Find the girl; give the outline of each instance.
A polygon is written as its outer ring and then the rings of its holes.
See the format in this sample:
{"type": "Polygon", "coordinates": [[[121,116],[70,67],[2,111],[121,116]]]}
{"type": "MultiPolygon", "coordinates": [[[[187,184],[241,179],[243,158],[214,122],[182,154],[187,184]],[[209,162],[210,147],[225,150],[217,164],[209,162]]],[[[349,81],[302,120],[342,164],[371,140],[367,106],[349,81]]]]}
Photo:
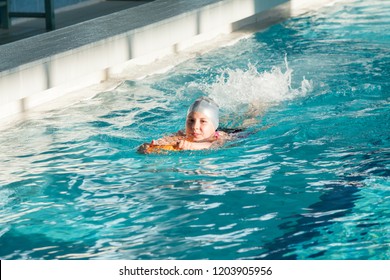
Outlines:
{"type": "Polygon", "coordinates": [[[185,132],[180,131],[173,135],[164,137],[158,140],[153,140],[150,144],[146,143],[139,147],[138,152],[143,153],[158,153],[164,150],[198,150],[207,149],[220,146],[228,139],[230,139],[229,135],[225,132],[221,131],[217,131],[219,124],[219,107],[211,98],[205,97],[201,97],[194,102],[187,111],[186,125],[185,132]]]}

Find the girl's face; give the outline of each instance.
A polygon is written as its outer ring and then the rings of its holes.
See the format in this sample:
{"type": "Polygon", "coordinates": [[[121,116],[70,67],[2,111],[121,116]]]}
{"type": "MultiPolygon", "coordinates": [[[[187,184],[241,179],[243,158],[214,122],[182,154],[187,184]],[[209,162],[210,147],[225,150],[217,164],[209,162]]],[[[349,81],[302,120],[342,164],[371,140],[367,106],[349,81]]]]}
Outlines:
{"type": "Polygon", "coordinates": [[[215,131],[215,130],[214,126],[210,120],[205,114],[198,112],[192,112],[187,116],[186,125],[186,134],[188,138],[189,141],[197,142],[208,139],[209,138],[214,135],[215,131]]]}

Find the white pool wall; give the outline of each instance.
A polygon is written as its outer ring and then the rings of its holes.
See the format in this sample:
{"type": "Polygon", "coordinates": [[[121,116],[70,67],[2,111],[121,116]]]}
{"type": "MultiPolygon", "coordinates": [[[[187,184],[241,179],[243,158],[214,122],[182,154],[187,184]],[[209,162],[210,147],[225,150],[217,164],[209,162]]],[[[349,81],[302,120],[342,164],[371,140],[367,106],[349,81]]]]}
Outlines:
{"type": "Polygon", "coordinates": [[[8,44],[0,46],[0,119],[8,116],[26,111],[36,106],[69,93],[77,91],[92,85],[101,83],[119,75],[130,64],[135,61],[140,64],[152,63],[165,56],[182,52],[193,45],[208,41],[221,34],[227,34],[257,23],[264,27],[276,22],[334,2],[330,0],[201,0],[194,1],[178,0],[157,0],[150,3],[85,22],[8,44]]]}

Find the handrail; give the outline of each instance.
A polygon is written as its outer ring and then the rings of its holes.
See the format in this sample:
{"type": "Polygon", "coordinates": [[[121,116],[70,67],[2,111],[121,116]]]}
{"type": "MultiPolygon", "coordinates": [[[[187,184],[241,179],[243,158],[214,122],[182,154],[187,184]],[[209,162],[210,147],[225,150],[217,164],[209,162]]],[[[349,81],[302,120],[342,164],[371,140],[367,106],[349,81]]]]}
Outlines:
{"type": "Polygon", "coordinates": [[[0,0],[0,27],[7,29],[10,27],[10,18],[16,17],[29,18],[46,18],[46,30],[50,31],[55,29],[55,16],[53,0],[45,0],[45,11],[41,13],[37,12],[9,12],[9,0],[0,0]]]}
{"type": "Polygon", "coordinates": [[[10,24],[9,15],[8,17],[9,10],[9,6],[8,1],[10,0],[0,0],[0,28],[3,28],[8,29],[10,24]]]}

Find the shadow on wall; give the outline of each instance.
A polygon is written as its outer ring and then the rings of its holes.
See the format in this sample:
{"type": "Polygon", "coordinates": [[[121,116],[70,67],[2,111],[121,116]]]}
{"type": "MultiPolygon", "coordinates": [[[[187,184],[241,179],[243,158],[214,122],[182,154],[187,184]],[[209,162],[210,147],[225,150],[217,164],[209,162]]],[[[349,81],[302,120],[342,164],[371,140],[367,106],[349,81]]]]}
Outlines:
{"type": "MultiPolygon", "coordinates": [[[[207,8],[192,12],[187,12],[184,2],[179,2],[170,8],[175,10],[175,14],[180,14],[181,10],[186,11],[186,19],[179,19],[180,24],[178,24],[173,28],[168,31],[170,43],[170,46],[164,46],[170,48],[172,53],[177,53],[180,49],[180,41],[187,39],[201,35],[211,33],[215,30],[221,33],[227,33],[238,30],[243,30],[254,31],[260,28],[264,28],[287,19],[291,16],[291,2],[288,0],[275,0],[271,1],[255,0],[252,0],[239,3],[231,1],[223,1],[217,2],[207,8]],[[224,6],[224,9],[218,9],[217,6],[224,6]]],[[[163,34],[167,29],[158,25],[158,29],[152,39],[143,36],[141,41],[138,34],[129,35],[127,39],[127,59],[129,60],[144,54],[148,51],[155,51],[156,46],[155,42],[167,42],[165,36],[158,41],[159,34],[163,34]],[[141,47],[138,43],[139,41],[146,42],[141,47]]],[[[194,4],[194,9],[198,6],[194,4]]]]}
{"type": "Polygon", "coordinates": [[[289,0],[262,1],[257,0],[252,0],[252,10],[254,15],[248,19],[246,19],[232,23],[231,28],[233,30],[241,30],[253,32],[266,28],[270,26],[281,22],[290,18],[292,14],[291,9],[291,1],[289,0]]]}

